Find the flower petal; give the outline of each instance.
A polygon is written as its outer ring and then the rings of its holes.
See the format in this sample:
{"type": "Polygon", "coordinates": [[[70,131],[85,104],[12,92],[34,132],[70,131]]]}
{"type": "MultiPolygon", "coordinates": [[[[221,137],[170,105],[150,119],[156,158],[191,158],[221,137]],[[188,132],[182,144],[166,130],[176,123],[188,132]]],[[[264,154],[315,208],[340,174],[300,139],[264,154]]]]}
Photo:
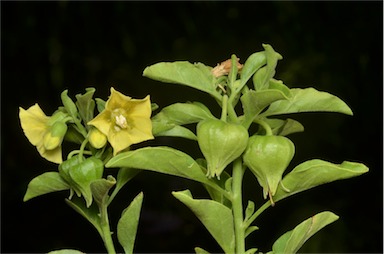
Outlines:
{"type": "Polygon", "coordinates": [[[133,144],[132,140],[131,139],[132,137],[128,132],[124,131],[117,131],[113,129],[111,129],[109,134],[108,135],[108,140],[111,145],[113,148],[113,154],[115,155],[119,152],[127,148],[133,144]]]}
{"type": "Polygon", "coordinates": [[[49,128],[47,124],[49,117],[46,116],[37,103],[26,110],[20,107],[19,110],[19,116],[22,128],[26,136],[31,143],[36,146],[43,138],[44,134],[49,128]]]}
{"type": "Polygon", "coordinates": [[[47,160],[58,164],[62,163],[62,150],[61,146],[59,146],[52,150],[46,150],[43,144],[43,141],[36,146],[38,151],[41,156],[47,160]]]}
{"type": "Polygon", "coordinates": [[[132,105],[129,113],[131,117],[145,117],[149,118],[150,117],[152,112],[151,108],[150,97],[148,94],[144,99],[139,99],[141,100],[136,99],[132,99],[131,102],[132,105]]]}
{"type": "Polygon", "coordinates": [[[107,136],[111,127],[112,124],[111,119],[111,111],[107,109],[103,109],[105,110],[100,113],[93,119],[89,122],[88,121],[88,125],[90,125],[94,126],[101,132],[105,135],[107,136]]]}
{"type": "Polygon", "coordinates": [[[152,123],[150,119],[151,118],[138,117],[136,118],[134,118],[132,123],[132,127],[130,131],[131,135],[134,135],[139,132],[145,134],[146,138],[142,138],[145,139],[142,141],[154,138],[152,132],[152,123]]]}
{"type": "Polygon", "coordinates": [[[147,140],[154,139],[154,138],[151,131],[147,131],[142,128],[133,128],[129,133],[131,137],[131,141],[133,145],[134,144],[142,142],[147,140]]]}
{"type": "Polygon", "coordinates": [[[127,103],[131,103],[129,102],[133,99],[132,98],[121,93],[117,91],[112,87],[111,86],[110,92],[111,90],[111,94],[107,102],[105,107],[109,109],[123,108],[127,108],[127,103]]]}

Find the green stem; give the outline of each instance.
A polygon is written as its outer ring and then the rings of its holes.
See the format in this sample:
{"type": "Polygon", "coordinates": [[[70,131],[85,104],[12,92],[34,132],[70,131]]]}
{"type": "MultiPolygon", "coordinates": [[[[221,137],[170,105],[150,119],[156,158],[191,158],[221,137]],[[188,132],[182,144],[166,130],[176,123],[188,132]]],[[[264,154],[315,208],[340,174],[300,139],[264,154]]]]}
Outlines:
{"type": "Polygon", "coordinates": [[[79,151],[79,157],[80,161],[82,161],[82,157],[85,151],[84,152],[85,147],[88,142],[88,138],[86,138],[81,145],[79,151]]]}
{"type": "Polygon", "coordinates": [[[87,137],[87,131],[83,125],[82,125],[80,120],[79,119],[74,117],[75,118],[72,118],[74,123],[75,123],[76,126],[79,133],[85,138],[87,137]]]}
{"type": "Polygon", "coordinates": [[[236,80],[238,72],[237,63],[237,56],[233,54],[231,56],[231,68],[230,72],[228,76],[229,86],[231,90],[231,92],[234,92],[234,84],[236,80]]]}
{"type": "Polygon", "coordinates": [[[227,105],[228,105],[228,115],[230,118],[232,122],[238,123],[239,121],[237,117],[237,115],[234,109],[233,103],[234,99],[234,97],[232,93],[230,97],[229,97],[227,105]]]}
{"type": "Polygon", "coordinates": [[[268,201],[259,208],[245,223],[244,227],[247,228],[251,225],[256,218],[265,210],[269,207],[271,206],[271,202],[269,201],[268,201]]]}
{"type": "Polygon", "coordinates": [[[242,182],[244,173],[244,169],[242,166],[242,162],[240,157],[234,161],[232,178],[232,210],[234,219],[235,237],[235,253],[240,254],[245,253],[245,229],[243,221],[244,220],[243,215],[242,192],[242,182]]]}
{"type": "MultiPolygon", "coordinates": [[[[80,152],[80,150],[75,150],[71,151],[67,156],[67,159],[69,159],[75,155],[75,154],[79,154],[80,152]]],[[[92,152],[90,151],[84,150],[83,149],[82,154],[91,155],[92,155],[92,152]]]]}
{"type": "Polygon", "coordinates": [[[212,182],[209,181],[204,184],[206,184],[212,188],[219,192],[226,198],[229,200],[232,200],[233,197],[229,194],[230,193],[220,187],[216,184],[212,182]]]}
{"type": "Polygon", "coordinates": [[[223,97],[222,103],[222,107],[221,120],[226,122],[227,115],[228,101],[228,97],[229,96],[225,95],[223,97]]]}
{"type": "Polygon", "coordinates": [[[266,135],[269,136],[273,135],[273,133],[271,127],[265,122],[259,119],[255,119],[254,122],[262,126],[266,132],[266,135]]]}
{"type": "Polygon", "coordinates": [[[101,224],[102,238],[107,251],[110,254],[114,254],[116,253],[113,242],[110,229],[108,215],[107,207],[108,206],[104,205],[100,208],[101,224]]]}

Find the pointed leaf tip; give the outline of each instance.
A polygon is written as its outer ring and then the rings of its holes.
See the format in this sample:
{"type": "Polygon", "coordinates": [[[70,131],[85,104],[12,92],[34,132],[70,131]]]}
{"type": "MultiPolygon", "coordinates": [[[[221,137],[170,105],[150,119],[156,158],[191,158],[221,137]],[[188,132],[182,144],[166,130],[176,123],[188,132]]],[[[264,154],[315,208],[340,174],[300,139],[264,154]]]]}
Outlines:
{"type": "Polygon", "coordinates": [[[133,253],[133,251],[137,230],[143,198],[143,194],[141,191],[134,199],[128,207],[124,210],[120,219],[117,226],[117,234],[118,240],[124,249],[125,253],[133,253]]]}
{"type": "Polygon", "coordinates": [[[53,192],[59,191],[66,190],[70,188],[68,184],[62,179],[58,172],[46,172],[32,179],[28,185],[28,186],[27,190],[23,199],[24,202],[29,200],[35,197],[53,192]]]}
{"type": "Polygon", "coordinates": [[[280,237],[273,245],[272,249],[274,254],[281,253],[296,253],[310,237],[323,228],[336,220],[340,217],[330,212],[326,211],[317,214],[301,223],[292,230],[287,232],[280,237]]]}
{"type": "Polygon", "coordinates": [[[351,108],[342,100],[336,96],[326,92],[319,91],[311,87],[306,89],[295,88],[289,89],[291,90],[292,98],[289,100],[283,100],[277,101],[271,104],[269,108],[262,114],[266,116],[285,114],[305,112],[331,112],[342,113],[348,115],[353,115],[351,108]]]}

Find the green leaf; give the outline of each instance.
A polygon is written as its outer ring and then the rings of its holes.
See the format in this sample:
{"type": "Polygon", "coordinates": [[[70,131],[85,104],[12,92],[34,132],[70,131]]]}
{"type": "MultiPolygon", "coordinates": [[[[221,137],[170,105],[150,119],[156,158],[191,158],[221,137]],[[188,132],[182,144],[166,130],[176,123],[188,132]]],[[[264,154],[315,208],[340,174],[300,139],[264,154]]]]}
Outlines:
{"type": "Polygon", "coordinates": [[[186,191],[172,192],[174,196],[192,210],[193,212],[203,224],[221,247],[226,253],[234,253],[235,249],[235,237],[234,232],[233,217],[231,209],[215,201],[210,200],[206,199],[200,199],[198,200],[193,198],[189,190],[184,190],[186,191]]]}
{"type": "Polygon", "coordinates": [[[78,144],[82,144],[82,143],[84,140],[84,136],[83,136],[75,129],[73,125],[69,125],[68,128],[68,129],[65,135],[64,140],[78,144]]]}
{"type": "Polygon", "coordinates": [[[159,105],[155,103],[151,103],[151,110],[152,112],[158,109],[159,107],[159,105]]]}
{"type": "Polygon", "coordinates": [[[101,113],[105,108],[106,101],[102,100],[104,99],[97,98],[95,99],[96,103],[98,112],[101,113]]]}
{"type": "Polygon", "coordinates": [[[250,200],[249,199],[248,204],[245,211],[245,216],[244,221],[246,221],[253,215],[255,207],[255,205],[253,201],[250,200]]]}
{"type": "Polygon", "coordinates": [[[352,111],[347,104],[337,97],[333,95],[326,92],[320,92],[313,88],[306,88],[304,89],[296,88],[291,89],[292,97],[288,100],[284,100],[273,102],[270,106],[266,111],[262,113],[263,116],[267,116],[284,114],[306,112],[314,112],[318,111],[323,112],[336,112],[345,114],[349,115],[353,115],[352,111]]]}
{"type": "Polygon", "coordinates": [[[162,133],[168,131],[178,125],[176,125],[172,123],[168,123],[167,121],[164,121],[160,119],[152,119],[152,133],[155,137],[158,136],[159,133],[162,133]]]}
{"type": "Polygon", "coordinates": [[[117,175],[117,179],[116,186],[114,192],[118,192],[121,188],[141,171],[140,169],[130,168],[120,168],[117,175]]]}
{"type": "Polygon", "coordinates": [[[264,90],[260,91],[250,90],[243,95],[240,100],[242,104],[244,113],[244,117],[243,126],[248,127],[259,113],[273,102],[281,100],[287,100],[288,98],[284,93],[279,90],[275,89],[264,90]]]}
{"type": "Polygon", "coordinates": [[[175,62],[163,62],[159,63],[146,67],[143,73],[143,76],[156,80],[163,82],[183,85],[191,87],[205,92],[211,95],[216,99],[221,100],[221,95],[216,89],[216,79],[209,70],[206,66],[201,63],[193,64],[189,62],[185,61],[177,61],[175,62]]]}
{"type": "Polygon", "coordinates": [[[95,101],[93,100],[93,96],[96,89],[94,88],[86,88],[86,93],[84,94],[78,94],[75,96],[77,100],[76,102],[77,108],[78,106],[80,116],[83,120],[86,125],[90,120],[92,120],[94,116],[95,101]]]}
{"type": "Polygon", "coordinates": [[[296,253],[309,238],[317,232],[329,224],[337,220],[339,217],[331,212],[325,211],[314,216],[308,219],[301,223],[292,230],[287,232],[278,239],[273,245],[272,250],[274,254],[281,253],[296,253]]]}
{"type": "Polygon", "coordinates": [[[263,118],[263,121],[267,122],[267,123],[271,128],[274,135],[286,136],[293,133],[302,132],[304,131],[304,126],[299,122],[295,120],[289,118],[284,120],[278,119],[269,119],[263,118]]]}
{"type": "Polygon", "coordinates": [[[99,210],[97,206],[96,205],[92,205],[88,207],[84,204],[83,200],[77,197],[75,197],[71,200],[65,199],[67,200],[65,200],[67,204],[91,223],[96,229],[99,233],[101,235],[103,235],[101,228],[101,220],[99,214],[99,210]]]}
{"type": "Polygon", "coordinates": [[[287,87],[281,80],[277,80],[273,78],[269,80],[269,89],[274,89],[279,90],[284,93],[285,96],[289,98],[292,96],[291,93],[290,88],[287,87]]]}
{"type": "Polygon", "coordinates": [[[133,253],[134,244],[139,220],[142,203],[143,198],[143,194],[141,191],[134,199],[128,207],[123,212],[121,217],[118,222],[117,227],[117,237],[119,242],[122,246],[126,254],[127,253],[133,253]]]}
{"type": "Polygon", "coordinates": [[[69,249],[60,249],[62,250],[57,250],[48,252],[48,254],[85,254],[82,252],[77,250],[69,249]]]}
{"type": "Polygon", "coordinates": [[[132,168],[120,168],[117,175],[116,185],[111,195],[109,196],[108,201],[106,205],[108,206],[119,192],[124,185],[132,179],[139,173],[142,171],[140,169],[132,168]]]}
{"type": "Polygon", "coordinates": [[[209,184],[203,184],[212,199],[213,200],[218,202],[230,208],[231,208],[232,204],[232,202],[227,198],[225,196],[222,191],[220,191],[217,189],[212,187],[212,185],[216,185],[217,186],[222,190],[226,190],[226,184],[231,178],[229,174],[227,172],[223,171],[220,176],[220,179],[215,178],[211,178],[209,179],[211,183],[209,184]]]}
{"type": "Polygon", "coordinates": [[[116,179],[112,176],[108,175],[107,179],[101,178],[103,179],[98,179],[92,182],[91,183],[90,185],[93,198],[100,208],[103,206],[107,205],[108,199],[108,193],[111,188],[116,184],[116,179]]]}
{"type": "Polygon", "coordinates": [[[66,190],[70,189],[69,185],[65,182],[58,172],[46,172],[32,179],[28,185],[28,187],[25,195],[23,199],[24,202],[29,200],[35,197],[49,193],[59,191],[66,190]]]}
{"type": "Polygon", "coordinates": [[[265,51],[267,65],[264,67],[258,70],[253,77],[254,86],[256,91],[265,90],[263,89],[268,89],[269,83],[269,82],[275,74],[275,70],[277,63],[277,61],[282,59],[282,57],[279,53],[275,52],[273,48],[271,46],[267,44],[263,44],[262,46],[264,47],[265,51]]]}
{"type": "Polygon", "coordinates": [[[192,103],[176,103],[166,107],[157,114],[152,118],[152,131],[154,136],[169,136],[182,137],[194,140],[196,140],[195,134],[188,129],[187,129],[178,125],[183,125],[187,124],[196,123],[206,119],[214,119],[214,117],[206,106],[201,103],[194,102],[192,103]]]}
{"type": "Polygon", "coordinates": [[[64,90],[61,94],[61,99],[64,106],[67,111],[71,116],[75,118],[77,116],[77,112],[78,112],[77,108],[75,104],[69,96],[67,95],[68,91],[69,90],[64,90]]]}
{"type": "Polygon", "coordinates": [[[266,59],[265,52],[256,52],[249,56],[245,63],[244,63],[243,67],[241,71],[241,82],[238,88],[237,89],[238,91],[242,89],[247,82],[257,70],[266,64],[266,59]]]}
{"type": "Polygon", "coordinates": [[[162,109],[159,113],[155,115],[152,119],[154,121],[164,122],[168,124],[181,125],[196,123],[206,119],[214,119],[214,117],[206,106],[200,103],[195,102],[193,103],[176,103],[168,106],[162,109]]]}
{"type": "Polygon", "coordinates": [[[199,247],[195,247],[195,253],[198,254],[211,254],[209,252],[199,247]]]}
{"type": "Polygon", "coordinates": [[[171,175],[178,176],[204,183],[208,183],[208,179],[205,175],[200,167],[193,158],[186,154],[173,148],[165,147],[145,147],[137,150],[120,153],[111,159],[105,166],[109,168],[114,167],[127,167],[148,170],[171,175]]]}
{"type": "Polygon", "coordinates": [[[280,184],[273,198],[275,202],[300,192],[310,189],[319,185],[343,179],[355,177],[365,173],[369,170],[364,164],[353,162],[344,161],[342,164],[335,164],[317,159],[304,162],[297,166],[282,179],[282,184],[280,184]]]}
{"type": "Polygon", "coordinates": [[[257,253],[255,252],[259,249],[255,248],[252,248],[248,250],[244,253],[247,254],[252,254],[257,253]]]}
{"type": "MultiPolygon", "coordinates": [[[[212,200],[216,201],[230,208],[231,208],[232,204],[232,202],[224,195],[224,191],[227,191],[227,193],[231,193],[231,176],[225,171],[223,171],[220,176],[220,179],[216,178],[210,178],[208,179],[210,183],[203,183],[204,188],[206,189],[208,193],[212,200]]],[[[198,163],[205,174],[207,173],[207,162],[204,158],[199,158],[195,160],[198,163]]]]}
{"type": "Polygon", "coordinates": [[[168,130],[164,131],[154,134],[156,136],[165,136],[176,137],[180,137],[188,139],[197,141],[197,137],[196,136],[192,131],[185,127],[176,125],[172,128],[168,130]]]}
{"type": "Polygon", "coordinates": [[[252,226],[248,227],[245,231],[245,237],[247,237],[253,232],[259,229],[257,226],[252,226]]]}

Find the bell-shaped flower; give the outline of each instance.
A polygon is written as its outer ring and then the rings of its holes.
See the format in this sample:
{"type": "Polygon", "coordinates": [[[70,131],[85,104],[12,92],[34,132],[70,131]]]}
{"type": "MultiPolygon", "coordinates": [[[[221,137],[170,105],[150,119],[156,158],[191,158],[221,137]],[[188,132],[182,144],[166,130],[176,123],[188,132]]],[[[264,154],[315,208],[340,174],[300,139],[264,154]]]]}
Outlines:
{"type": "Polygon", "coordinates": [[[28,139],[37,149],[41,156],[49,161],[59,164],[62,162],[62,153],[61,144],[67,130],[67,126],[64,121],[65,116],[63,112],[59,112],[51,117],[46,116],[37,103],[26,110],[20,107],[19,110],[19,116],[22,128],[25,134],[28,139]]]}
{"type": "Polygon", "coordinates": [[[111,89],[111,94],[105,105],[105,109],[87,124],[95,127],[106,136],[114,151],[114,155],[134,144],[149,140],[154,138],[152,133],[151,110],[151,104],[149,95],[142,99],[133,99],[128,96],[126,96],[112,88],[111,89]]]}

